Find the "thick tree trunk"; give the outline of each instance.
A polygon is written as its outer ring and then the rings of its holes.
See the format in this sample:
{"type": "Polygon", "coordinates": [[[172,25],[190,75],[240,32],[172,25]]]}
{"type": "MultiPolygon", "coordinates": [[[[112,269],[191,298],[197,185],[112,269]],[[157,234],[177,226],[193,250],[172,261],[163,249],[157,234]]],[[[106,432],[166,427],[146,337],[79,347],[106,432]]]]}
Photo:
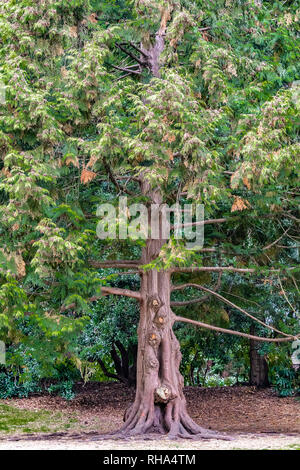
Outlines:
{"type": "MultiPolygon", "coordinates": [[[[180,345],[173,331],[174,315],[171,310],[170,304],[171,286],[171,273],[167,271],[150,270],[142,274],[141,285],[140,316],[138,331],[138,347],[136,395],[134,403],[126,412],[124,418],[125,423],[117,435],[134,435],[152,432],[167,434],[172,438],[180,437],[187,438],[199,437],[204,438],[217,437],[223,439],[228,438],[202,428],[195,423],[188,414],[186,408],[186,402],[183,392],[184,382],[179,370],[181,359],[180,345]]],[[[167,22],[170,18],[172,8],[168,7],[162,14],[160,30],[156,33],[154,45],[146,47],[142,44],[141,48],[148,61],[149,69],[154,77],[160,78],[160,56],[164,49],[164,39],[167,22]]],[[[166,240],[162,240],[162,221],[160,217],[160,239],[148,239],[142,255],[142,264],[147,264],[157,258],[166,240]]],[[[143,195],[148,197],[150,204],[162,205],[162,198],[159,188],[151,188],[150,184],[142,176],[141,181],[141,191],[143,195]]],[[[149,226],[151,227],[151,216],[149,212],[149,226]]]]}
{"type": "MultiPolygon", "coordinates": [[[[250,384],[259,387],[269,387],[268,372],[268,366],[267,361],[265,356],[259,354],[258,350],[259,348],[259,343],[256,341],[251,339],[250,342],[250,384]]],[[[249,332],[253,335],[255,334],[255,329],[252,325],[249,332]]]]}
{"type": "MultiPolygon", "coordinates": [[[[186,402],[183,392],[183,378],[179,370],[181,359],[180,345],[173,331],[174,315],[170,307],[171,281],[171,273],[167,271],[150,270],[142,274],[141,287],[140,316],[138,332],[137,384],[135,402],[126,412],[124,418],[125,424],[117,434],[126,435],[134,435],[154,432],[166,434],[172,438],[180,437],[187,438],[209,438],[216,437],[226,439],[228,438],[211,431],[207,431],[196,424],[187,413],[186,402]]],[[[148,239],[143,252],[142,261],[145,265],[157,257],[165,241],[148,239]]],[[[158,191],[150,193],[152,203],[161,203],[160,195],[158,191]]],[[[146,193],[145,187],[143,193],[146,193]]]]}

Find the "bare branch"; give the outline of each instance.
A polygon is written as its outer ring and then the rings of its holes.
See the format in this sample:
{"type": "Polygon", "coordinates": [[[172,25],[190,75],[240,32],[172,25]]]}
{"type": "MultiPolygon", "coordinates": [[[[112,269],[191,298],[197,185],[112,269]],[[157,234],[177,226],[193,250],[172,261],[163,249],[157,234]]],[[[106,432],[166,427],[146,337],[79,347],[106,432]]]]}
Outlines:
{"type": "Polygon", "coordinates": [[[124,268],[131,269],[137,269],[141,263],[141,260],[108,260],[101,262],[94,260],[90,259],[88,262],[90,266],[101,269],[102,268],[116,268],[120,269],[124,268]]]}
{"type": "Polygon", "coordinates": [[[115,82],[117,82],[131,75],[131,72],[130,74],[129,72],[125,74],[116,79],[115,82]]]}
{"type": "Polygon", "coordinates": [[[104,167],[108,174],[112,182],[117,188],[121,193],[122,191],[128,194],[129,195],[134,195],[136,194],[128,190],[125,186],[120,184],[115,177],[110,167],[105,158],[103,158],[103,163],[104,167]]]}
{"type": "MultiPolygon", "coordinates": [[[[256,271],[255,269],[251,268],[236,268],[231,266],[225,267],[210,267],[202,266],[200,267],[181,267],[171,268],[172,273],[180,272],[184,273],[207,272],[227,272],[248,273],[255,273],[256,271]]],[[[282,271],[281,269],[275,269],[269,268],[269,270],[271,274],[276,273],[278,273],[282,271]]],[[[290,271],[299,268],[296,266],[292,266],[294,267],[285,268],[285,270],[290,271]]]]}
{"type": "Polygon", "coordinates": [[[129,56],[134,60],[140,64],[141,66],[145,66],[146,64],[145,62],[141,60],[132,53],[126,49],[120,44],[117,44],[116,42],[116,46],[129,56]]]}
{"type": "Polygon", "coordinates": [[[147,53],[137,46],[132,42],[129,42],[130,45],[136,50],[141,53],[144,57],[148,59],[148,57],[147,53]]]}
{"type": "Polygon", "coordinates": [[[253,320],[259,323],[263,326],[284,336],[289,337],[292,335],[288,334],[287,334],[275,328],[270,326],[253,316],[243,309],[224,297],[216,292],[210,289],[204,287],[200,285],[192,283],[188,283],[190,284],[185,284],[180,286],[176,286],[172,288],[172,291],[184,289],[184,288],[189,287],[197,288],[206,292],[218,298],[230,306],[240,311],[247,316],[253,320]]]}
{"type": "Polygon", "coordinates": [[[177,321],[193,324],[193,325],[219,332],[233,335],[240,336],[258,341],[267,342],[284,342],[293,341],[300,337],[300,335],[287,337],[288,338],[265,338],[244,333],[233,330],[226,329],[218,327],[201,322],[179,316],[174,315],[173,320],[177,321]]]}
{"type": "Polygon", "coordinates": [[[127,289],[123,289],[112,287],[102,287],[101,290],[102,295],[119,295],[137,299],[137,300],[141,300],[141,296],[140,292],[136,291],[132,291],[127,289]]]}
{"type": "MultiPolygon", "coordinates": [[[[64,305],[61,307],[60,312],[61,313],[65,312],[67,310],[74,309],[76,306],[76,302],[74,302],[66,306],[64,305]]],[[[102,297],[100,296],[93,296],[86,300],[89,302],[93,302],[98,300],[102,297]]]]}
{"type": "MultiPolygon", "coordinates": [[[[200,267],[181,267],[173,268],[171,269],[173,273],[180,272],[186,273],[203,272],[229,272],[248,273],[254,273],[256,269],[248,268],[236,268],[231,266],[225,267],[208,267],[202,266],[200,267]]],[[[278,272],[274,270],[273,272],[278,272]]]]}
{"type": "Polygon", "coordinates": [[[140,75],[140,72],[139,72],[125,68],[113,65],[114,64],[111,64],[109,65],[115,69],[128,73],[139,75],[140,75]]]}
{"type": "Polygon", "coordinates": [[[277,243],[277,242],[281,240],[290,229],[290,226],[280,237],[270,244],[264,247],[263,250],[267,250],[277,243]]]}
{"type": "MultiPolygon", "coordinates": [[[[176,301],[170,303],[171,306],[184,306],[197,303],[203,303],[207,301],[210,297],[210,292],[209,294],[204,296],[201,298],[194,299],[186,301],[180,301],[176,302],[176,301]]],[[[219,273],[218,280],[214,288],[214,291],[220,290],[219,289],[221,285],[222,273],[219,273]]]]}
{"type": "Polygon", "coordinates": [[[185,224],[172,225],[171,228],[172,229],[183,228],[187,227],[200,226],[210,224],[217,224],[226,222],[230,219],[223,218],[219,218],[221,219],[208,219],[203,221],[187,223],[185,224]]]}
{"type": "MultiPolygon", "coordinates": [[[[108,287],[104,286],[106,287],[101,287],[101,295],[94,296],[87,299],[88,302],[94,302],[100,299],[104,296],[109,295],[119,295],[127,297],[134,298],[138,300],[141,300],[141,296],[140,292],[136,291],[132,291],[127,289],[123,289],[112,287],[108,287]]],[[[60,310],[60,314],[66,311],[67,310],[74,309],[76,306],[76,302],[74,302],[66,306],[62,306],[60,310]]]]}

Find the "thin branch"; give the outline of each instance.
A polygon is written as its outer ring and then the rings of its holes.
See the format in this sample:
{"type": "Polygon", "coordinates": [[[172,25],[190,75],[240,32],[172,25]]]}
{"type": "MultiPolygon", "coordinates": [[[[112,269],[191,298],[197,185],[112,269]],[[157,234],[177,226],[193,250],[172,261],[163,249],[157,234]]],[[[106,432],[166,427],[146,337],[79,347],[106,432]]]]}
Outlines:
{"type": "Polygon", "coordinates": [[[134,60],[140,64],[141,66],[145,66],[146,65],[144,61],[142,61],[138,58],[132,53],[126,49],[120,44],[117,44],[116,42],[116,46],[129,56],[134,60]]]}
{"type": "Polygon", "coordinates": [[[222,218],[218,219],[208,219],[203,221],[187,223],[185,224],[171,225],[170,229],[175,229],[189,227],[200,226],[210,224],[216,224],[223,223],[228,221],[229,220],[225,218],[222,218]]]}
{"type": "Polygon", "coordinates": [[[219,327],[218,327],[197,321],[174,315],[173,319],[175,320],[173,321],[178,321],[192,324],[203,328],[208,329],[219,332],[233,335],[240,336],[258,341],[269,342],[283,342],[294,341],[294,340],[299,338],[300,334],[295,337],[296,336],[285,338],[265,338],[244,333],[233,330],[226,329],[219,327]]]}
{"type": "Polygon", "coordinates": [[[278,275],[278,279],[281,289],[281,290],[288,304],[295,313],[296,311],[296,310],[291,303],[288,298],[281,282],[281,280],[279,276],[278,275]]]}
{"type": "MultiPolygon", "coordinates": [[[[205,272],[227,272],[248,273],[255,273],[256,271],[255,269],[251,268],[236,268],[232,266],[224,267],[207,267],[201,266],[203,267],[181,267],[171,268],[172,273],[180,272],[184,273],[205,272]]],[[[270,273],[277,273],[281,272],[281,269],[274,269],[270,268],[270,273]]],[[[292,266],[294,267],[284,268],[288,271],[299,268],[296,266],[292,266]]]]}
{"type": "Polygon", "coordinates": [[[140,72],[139,72],[125,68],[113,65],[114,64],[110,64],[111,67],[118,70],[128,73],[139,75],[140,75],[140,72]]]}
{"type": "Polygon", "coordinates": [[[290,214],[285,213],[284,216],[285,216],[291,219],[297,221],[295,222],[300,223],[300,219],[299,219],[296,217],[290,214]]]}
{"type": "Polygon", "coordinates": [[[134,42],[129,42],[130,45],[136,50],[141,53],[144,57],[148,59],[148,54],[140,48],[133,43],[134,42]]]}
{"type": "MultiPolygon", "coordinates": [[[[210,297],[210,294],[209,294],[200,298],[188,300],[189,301],[176,301],[170,302],[170,304],[173,308],[173,306],[177,307],[189,305],[191,304],[202,303],[206,302],[210,297]]],[[[221,285],[222,273],[219,273],[218,280],[214,288],[214,291],[220,290],[219,289],[221,285]]]]}
{"type": "Polygon", "coordinates": [[[270,244],[264,247],[263,250],[267,250],[277,243],[277,242],[281,240],[290,229],[290,226],[280,237],[270,244]]]}
{"type": "MultiPolygon", "coordinates": [[[[74,309],[76,306],[76,302],[74,302],[66,306],[64,305],[61,307],[60,312],[61,313],[65,312],[67,310],[74,309]]],[[[93,302],[98,300],[103,296],[94,296],[87,299],[88,302],[93,302]]]]}
{"type": "Polygon", "coordinates": [[[115,82],[117,82],[131,75],[131,72],[129,72],[125,74],[116,79],[115,82]]]}
{"type": "Polygon", "coordinates": [[[120,184],[115,177],[110,167],[105,158],[103,158],[103,163],[104,167],[108,174],[112,182],[117,188],[120,192],[124,192],[131,196],[136,194],[128,190],[125,186],[120,184]]]}
{"type": "Polygon", "coordinates": [[[248,273],[254,273],[256,269],[248,268],[236,268],[231,266],[225,267],[207,267],[201,266],[203,267],[181,267],[173,268],[171,269],[173,273],[180,272],[186,273],[203,272],[229,272],[248,273]]]}
{"type": "Polygon", "coordinates": [[[172,288],[172,291],[179,290],[183,289],[187,287],[194,287],[209,293],[209,294],[213,295],[224,302],[225,303],[234,308],[240,311],[247,316],[253,320],[259,323],[263,326],[284,336],[288,337],[292,336],[290,335],[285,333],[275,328],[268,325],[247,312],[243,309],[224,297],[216,292],[213,291],[200,285],[192,283],[188,283],[190,284],[184,284],[180,286],[176,286],[172,288]]]}

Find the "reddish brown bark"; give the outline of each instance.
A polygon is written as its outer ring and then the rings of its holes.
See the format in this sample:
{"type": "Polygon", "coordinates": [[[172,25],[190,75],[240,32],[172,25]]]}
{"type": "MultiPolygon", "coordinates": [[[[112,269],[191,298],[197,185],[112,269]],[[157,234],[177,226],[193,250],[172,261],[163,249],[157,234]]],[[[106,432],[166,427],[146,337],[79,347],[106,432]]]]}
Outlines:
{"type": "MultiPolygon", "coordinates": [[[[183,392],[183,379],[179,370],[181,359],[180,345],[173,331],[174,316],[170,306],[171,284],[171,272],[165,271],[150,270],[141,274],[140,309],[140,318],[138,330],[137,384],[135,401],[125,414],[123,427],[116,434],[121,435],[134,435],[152,432],[167,433],[169,437],[174,438],[178,437],[189,438],[197,437],[206,438],[217,437],[227,439],[228,438],[206,430],[197,425],[187,413],[186,402],[183,392]]],[[[146,46],[142,43],[140,52],[144,61],[147,57],[148,68],[154,77],[160,78],[160,56],[164,49],[164,39],[167,22],[170,18],[171,8],[162,13],[161,26],[155,37],[154,44],[146,46]]],[[[165,242],[162,237],[158,240],[148,239],[142,255],[142,264],[146,265],[156,258],[165,242]]],[[[148,197],[149,204],[162,204],[162,197],[159,188],[152,188],[142,176],[140,180],[142,194],[148,197]]],[[[149,211],[149,226],[151,226],[151,216],[149,211]]]]}
{"type": "MultiPolygon", "coordinates": [[[[226,437],[204,429],[197,425],[187,413],[186,402],[183,392],[183,378],[179,370],[181,359],[180,345],[173,331],[173,325],[175,317],[170,307],[171,285],[171,271],[160,271],[154,270],[141,273],[140,308],[140,318],[138,330],[137,384],[135,401],[125,414],[125,423],[117,435],[134,435],[154,432],[167,434],[172,438],[180,437],[185,438],[206,438],[217,437],[226,439],[226,437]]],[[[161,238],[157,240],[148,239],[142,255],[142,263],[147,264],[154,260],[159,254],[165,241],[161,238]]],[[[148,196],[151,203],[162,204],[161,196],[158,190],[152,190],[146,182],[142,182],[142,193],[148,196]]],[[[160,222],[160,233],[162,233],[161,220],[160,222]]]]}

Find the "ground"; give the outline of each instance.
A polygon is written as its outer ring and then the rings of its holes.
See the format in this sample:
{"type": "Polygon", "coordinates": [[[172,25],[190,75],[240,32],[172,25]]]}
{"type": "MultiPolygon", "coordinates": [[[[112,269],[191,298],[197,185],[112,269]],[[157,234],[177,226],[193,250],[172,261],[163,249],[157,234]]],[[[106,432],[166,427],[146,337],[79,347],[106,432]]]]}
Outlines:
{"type": "Polygon", "coordinates": [[[253,387],[234,387],[208,388],[188,387],[184,389],[190,414],[197,423],[207,428],[227,433],[235,439],[229,442],[213,440],[200,442],[180,441],[171,442],[151,435],[148,441],[136,440],[127,442],[99,440],[99,434],[114,430],[121,425],[123,413],[134,397],[134,391],[120,384],[114,383],[108,384],[90,383],[84,387],[78,384],[76,398],[71,401],[47,395],[30,397],[23,399],[0,400],[0,449],[61,449],[190,449],[300,449],[300,400],[293,397],[280,398],[270,389],[258,390],[253,387]]]}

